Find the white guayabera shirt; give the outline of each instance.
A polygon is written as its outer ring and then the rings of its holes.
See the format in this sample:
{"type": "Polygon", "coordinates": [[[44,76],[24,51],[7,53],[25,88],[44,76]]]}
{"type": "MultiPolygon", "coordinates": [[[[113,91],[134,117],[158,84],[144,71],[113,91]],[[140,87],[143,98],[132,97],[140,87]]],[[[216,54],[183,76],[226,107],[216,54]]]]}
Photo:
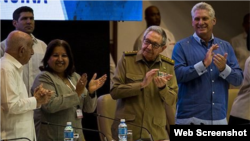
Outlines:
{"type": "Polygon", "coordinates": [[[9,139],[13,138],[26,137],[33,141],[36,138],[34,124],[33,115],[33,111],[37,106],[37,102],[34,96],[29,98],[24,82],[22,78],[23,72],[23,65],[19,63],[16,59],[7,53],[5,53],[1,60],[0,73],[1,71],[1,81],[0,85],[1,93],[1,139],[9,139]]]}

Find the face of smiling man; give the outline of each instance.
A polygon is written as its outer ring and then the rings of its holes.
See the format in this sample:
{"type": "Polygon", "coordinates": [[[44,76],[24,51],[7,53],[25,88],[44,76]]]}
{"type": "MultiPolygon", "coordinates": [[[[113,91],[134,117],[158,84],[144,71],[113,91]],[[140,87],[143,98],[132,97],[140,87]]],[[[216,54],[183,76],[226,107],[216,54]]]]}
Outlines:
{"type": "Polygon", "coordinates": [[[199,9],[194,12],[194,15],[192,19],[192,25],[197,35],[202,39],[206,41],[209,41],[211,39],[212,35],[213,27],[216,23],[216,19],[211,17],[210,16],[208,11],[204,9],[199,9]]]}

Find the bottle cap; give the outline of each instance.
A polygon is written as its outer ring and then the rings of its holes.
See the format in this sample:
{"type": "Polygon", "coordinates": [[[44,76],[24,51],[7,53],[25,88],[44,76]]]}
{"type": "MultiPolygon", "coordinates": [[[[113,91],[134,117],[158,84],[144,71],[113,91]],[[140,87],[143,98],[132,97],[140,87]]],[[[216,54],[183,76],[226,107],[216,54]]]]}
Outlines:
{"type": "Polygon", "coordinates": [[[125,119],[120,119],[121,122],[125,122],[125,119]]]}
{"type": "Polygon", "coordinates": [[[67,125],[72,125],[72,123],[71,122],[67,122],[67,125]]]}

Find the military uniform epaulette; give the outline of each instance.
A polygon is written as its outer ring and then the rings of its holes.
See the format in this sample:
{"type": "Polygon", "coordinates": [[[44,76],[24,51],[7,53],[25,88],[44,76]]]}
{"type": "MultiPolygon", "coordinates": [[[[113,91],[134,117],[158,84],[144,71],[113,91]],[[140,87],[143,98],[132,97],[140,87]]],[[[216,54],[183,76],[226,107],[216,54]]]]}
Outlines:
{"type": "Polygon", "coordinates": [[[136,55],[138,51],[126,51],[124,52],[125,56],[136,55]]]}
{"type": "Polygon", "coordinates": [[[165,56],[161,55],[160,54],[161,59],[166,62],[172,64],[173,66],[175,62],[173,62],[175,61],[165,56]]]}

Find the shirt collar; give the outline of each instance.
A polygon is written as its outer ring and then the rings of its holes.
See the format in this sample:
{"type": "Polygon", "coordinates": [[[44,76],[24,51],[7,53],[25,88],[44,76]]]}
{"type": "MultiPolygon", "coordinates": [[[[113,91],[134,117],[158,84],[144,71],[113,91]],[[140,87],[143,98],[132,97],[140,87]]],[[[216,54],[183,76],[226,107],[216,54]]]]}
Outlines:
{"type": "Polygon", "coordinates": [[[17,60],[12,56],[9,54],[5,52],[4,56],[5,56],[6,59],[11,61],[15,67],[16,66],[18,69],[22,69],[23,67],[23,65],[17,60]]]}
{"type": "MultiPolygon", "coordinates": [[[[202,45],[201,41],[203,41],[196,33],[196,31],[193,35],[194,39],[201,45],[202,45]]],[[[209,41],[215,40],[214,39],[214,35],[212,33],[212,37],[209,41]]]]}
{"type": "Polygon", "coordinates": [[[37,43],[37,39],[35,38],[33,34],[30,34],[34,43],[37,43]]]}

